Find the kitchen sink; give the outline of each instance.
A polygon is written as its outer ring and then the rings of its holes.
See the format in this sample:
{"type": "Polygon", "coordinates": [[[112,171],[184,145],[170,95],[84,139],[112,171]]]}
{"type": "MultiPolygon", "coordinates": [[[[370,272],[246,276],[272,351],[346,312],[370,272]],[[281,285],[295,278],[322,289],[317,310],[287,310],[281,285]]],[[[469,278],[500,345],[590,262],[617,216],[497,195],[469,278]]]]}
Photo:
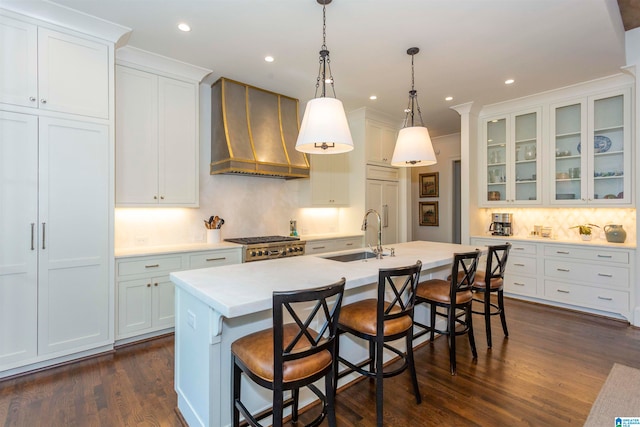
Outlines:
{"type": "MultiPolygon", "coordinates": [[[[367,259],[376,257],[376,255],[371,252],[365,251],[361,251],[363,252],[359,252],[341,255],[326,257],[324,258],[326,259],[343,262],[348,262],[367,259]]],[[[383,256],[387,256],[384,253],[383,256]]]]}

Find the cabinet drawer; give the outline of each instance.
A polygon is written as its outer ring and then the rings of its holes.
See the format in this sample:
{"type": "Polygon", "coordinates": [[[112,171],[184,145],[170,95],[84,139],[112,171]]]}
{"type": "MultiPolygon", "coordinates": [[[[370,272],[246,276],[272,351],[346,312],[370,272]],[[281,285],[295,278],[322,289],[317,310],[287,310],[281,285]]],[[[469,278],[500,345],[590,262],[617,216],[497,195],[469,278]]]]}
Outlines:
{"type": "Polygon", "coordinates": [[[336,251],[334,241],[330,240],[317,240],[315,241],[307,241],[305,248],[305,254],[307,255],[318,254],[322,253],[336,251]]]}
{"type": "Polygon", "coordinates": [[[608,311],[620,313],[628,313],[629,309],[629,295],[627,292],[580,285],[566,284],[547,280],[545,283],[545,297],[557,301],[608,311]]]}
{"type": "Polygon", "coordinates": [[[366,178],[369,179],[396,181],[399,179],[399,172],[397,168],[391,167],[375,166],[371,165],[367,165],[366,170],[366,178]]]}
{"type": "Polygon", "coordinates": [[[537,244],[532,244],[517,242],[510,242],[512,245],[510,252],[510,256],[520,254],[533,255],[537,255],[537,244]]]}
{"type": "Polygon", "coordinates": [[[545,276],[560,279],[564,281],[583,282],[590,283],[601,286],[625,289],[629,289],[629,269],[627,268],[605,265],[599,265],[579,263],[560,260],[545,259],[545,276]]]}
{"type": "Polygon", "coordinates": [[[584,260],[590,260],[602,262],[614,262],[618,263],[629,264],[629,252],[621,252],[604,249],[589,249],[570,247],[562,247],[550,245],[546,245],[544,249],[545,256],[551,256],[559,258],[574,258],[584,260]]]}
{"type": "Polygon", "coordinates": [[[515,274],[536,275],[537,271],[537,262],[536,258],[509,255],[507,263],[506,274],[515,274]]]}
{"type": "Polygon", "coordinates": [[[211,251],[195,253],[189,256],[189,268],[194,269],[212,267],[224,265],[236,264],[241,262],[241,255],[239,250],[221,250],[217,251],[211,251]]]}
{"type": "Polygon", "coordinates": [[[535,296],[537,295],[537,279],[534,277],[528,277],[509,274],[505,274],[504,291],[510,293],[526,295],[535,296]]]}
{"type": "Polygon", "coordinates": [[[333,250],[337,251],[344,250],[359,248],[363,247],[363,241],[362,237],[356,237],[358,238],[340,239],[336,240],[334,245],[333,250]]]}
{"type": "Polygon", "coordinates": [[[182,256],[172,256],[170,257],[159,257],[137,258],[132,260],[122,261],[118,261],[117,266],[117,276],[126,276],[138,274],[155,274],[158,272],[168,272],[180,270],[182,269],[182,256]]]}

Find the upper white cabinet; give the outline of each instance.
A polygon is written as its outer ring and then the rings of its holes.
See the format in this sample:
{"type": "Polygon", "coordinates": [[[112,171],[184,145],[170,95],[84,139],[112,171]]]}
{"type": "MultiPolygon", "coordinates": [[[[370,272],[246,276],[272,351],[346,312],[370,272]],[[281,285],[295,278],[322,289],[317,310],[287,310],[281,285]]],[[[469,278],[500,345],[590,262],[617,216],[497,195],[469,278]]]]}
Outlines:
{"type": "Polygon", "coordinates": [[[630,89],[623,89],[553,105],[551,109],[551,138],[553,145],[550,162],[550,199],[552,204],[626,205],[631,203],[631,156],[630,129],[630,89]]]}
{"type": "Polygon", "coordinates": [[[198,206],[198,100],[197,83],[182,81],[123,66],[116,66],[116,205],[121,206],[198,206]]]}
{"type": "Polygon", "coordinates": [[[50,111],[102,118],[109,118],[109,45],[41,27],[0,15],[0,67],[3,71],[0,81],[0,103],[35,108],[50,111]]]}
{"type": "Polygon", "coordinates": [[[311,184],[311,204],[315,206],[324,206],[328,207],[337,206],[345,206],[349,205],[349,170],[348,153],[343,154],[329,155],[312,155],[311,162],[310,182],[311,184]]]}
{"type": "Polygon", "coordinates": [[[481,193],[483,205],[487,206],[513,204],[540,204],[542,199],[540,182],[541,170],[541,113],[540,108],[487,118],[483,120],[484,165],[482,169],[486,171],[484,189],[481,193]]]}
{"type": "Polygon", "coordinates": [[[366,149],[366,163],[390,166],[397,136],[397,129],[378,121],[366,119],[365,127],[366,149]]]}

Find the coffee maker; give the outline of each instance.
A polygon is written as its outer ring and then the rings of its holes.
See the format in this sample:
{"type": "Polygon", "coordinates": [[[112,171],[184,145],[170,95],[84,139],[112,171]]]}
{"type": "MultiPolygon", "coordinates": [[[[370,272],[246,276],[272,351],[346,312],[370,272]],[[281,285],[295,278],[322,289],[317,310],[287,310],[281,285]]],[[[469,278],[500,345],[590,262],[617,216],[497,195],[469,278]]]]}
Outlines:
{"type": "Polygon", "coordinates": [[[513,233],[513,214],[509,213],[494,213],[490,216],[492,221],[490,225],[489,230],[492,235],[503,236],[511,236],[513,233]]]}

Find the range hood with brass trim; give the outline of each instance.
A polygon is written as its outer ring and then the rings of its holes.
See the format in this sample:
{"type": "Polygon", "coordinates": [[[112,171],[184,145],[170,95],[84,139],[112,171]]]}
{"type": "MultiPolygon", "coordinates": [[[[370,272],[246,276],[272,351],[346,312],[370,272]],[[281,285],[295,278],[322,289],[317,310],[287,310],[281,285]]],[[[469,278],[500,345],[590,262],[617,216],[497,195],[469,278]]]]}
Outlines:
{"type": "Polygon", "coordinates": [[[309,177],[309,161],[306,154],[294,150],[299,130],[298,109],[298,100],[279,94],[225,78],[221,78],[212,84],[211,93],[212,106],[211,153],[210,174],[240,174],[289,179],[309,177]]]}

